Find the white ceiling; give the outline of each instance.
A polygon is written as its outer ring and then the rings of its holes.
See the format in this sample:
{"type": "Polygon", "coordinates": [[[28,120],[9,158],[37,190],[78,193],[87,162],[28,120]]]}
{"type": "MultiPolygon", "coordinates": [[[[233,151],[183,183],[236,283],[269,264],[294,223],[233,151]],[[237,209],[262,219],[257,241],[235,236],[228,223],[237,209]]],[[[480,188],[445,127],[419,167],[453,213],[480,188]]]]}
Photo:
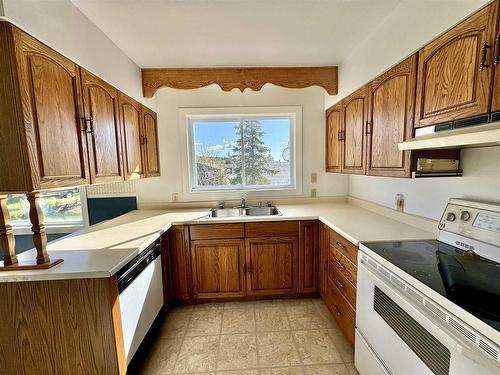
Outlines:
{"type": "Polygon", "coordinates": [[[401,0],[176,0],[71,0],[75,5],[107,35],[120,48],[141,67],[204,67],[227,66],[306,66],[339,64],[394,8],[401,0]]]}

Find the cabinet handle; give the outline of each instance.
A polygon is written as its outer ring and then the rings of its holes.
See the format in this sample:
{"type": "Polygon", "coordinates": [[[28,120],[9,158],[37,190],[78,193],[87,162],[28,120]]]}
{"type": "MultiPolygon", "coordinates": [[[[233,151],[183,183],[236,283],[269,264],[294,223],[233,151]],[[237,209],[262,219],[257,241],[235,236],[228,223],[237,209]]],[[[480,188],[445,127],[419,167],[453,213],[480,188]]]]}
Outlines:
{"type": "Polygon", "coordinates": [[[500,32],[499,32],[496,37],[495,42],[495,51],[496,51],[494,60],[494,64],[495,66],[500,63],[500,32]]]}
{"type": "Polygon", "coordinates": [[[492,47],[490,46],[489,46],[487,41],[486,40],[483,44],[482,50],[481,51],[482,55],[482,59],[480,65],[480,69],[482,72],[485,68],[489,67],[489,64],[486,64],[487,52],[488,49],[492,47]]]}
{"type": "Polygon", "coordinates": [[[92,118],[84,120],[90,125],[88,127],[87,125],[87,130],[86,132],[91,135],[94,135],[94,125],[93,120],[92,118]]]}
{"type": "Polygon", "coordinates": [[[365,134],[367,136],[371,134],[371,123],[368,121],[366,121],[365,134]]]}
{"type": "Polygon", "coordinates": [[[341,310],[339,309],[337,305],[334,304],[334,307],[336,311],[338,316],[341,316],[342,314],[341,310]]]}
{"type": "Polygon", "coordinates": [[[328,262],[326,262],[328,261],[324,262],[324,265],[323,270],[326,271],[328,270],[328,262]]]}
{"type": "Polygon", "coordinates": [[[80,131],[87,133],[87,125],[85,117],[80,117],[80,131]]]}
{"type": "Polygon", "coordinates": [[[342,131],[338,131],[338,141],[342,141],[342,131]]]}
{"type": "Polygon", "coordinates": [[[339,266],[345,270],[346,270],[346,269],[345,265],[341,263],[341,262],[337,260],[336,262],[339,266]]]}
{"type": "Polygon", "coordinates": [[[336,244],[343,250],[347,250],[347,247],[340,242],[341,241],[336,241],[336,244]]]}
{"type": "Polygon", "coordinates": [[[339,285],[341,289],[345,289],[345,284],[344,284],[338,279],[336,279],[337,284],[339,285]]]}

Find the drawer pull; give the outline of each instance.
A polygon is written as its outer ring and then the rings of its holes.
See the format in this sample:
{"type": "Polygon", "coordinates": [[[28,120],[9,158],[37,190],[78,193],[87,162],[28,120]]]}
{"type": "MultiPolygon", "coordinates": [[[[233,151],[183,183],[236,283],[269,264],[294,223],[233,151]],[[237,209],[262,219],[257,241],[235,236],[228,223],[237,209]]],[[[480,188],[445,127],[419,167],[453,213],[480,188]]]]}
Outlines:
{"type": "Polygon", "coordinates": [[[341,241],[336,241],[336,244],[343,250],[347,250],[347,247],[340,242],[341,241]]]}
{"type": "Polygon", "coordinates": [[[338,306],[334,304],[334,307],[338,316],[341,316],[342,315],[342,311],[338,308],[338,306]]]}
{"type": "Polygon", "coordinates": [[[345,270],[347,270],[344,264],[337,260],[336,262],[339,266],[345,270]]]}
{"type": "Polygon", "coordinates": [[[343,289],[345,289],[345,284],[344,284],[338,279],[336,279],[337,284],[343,289]]]}

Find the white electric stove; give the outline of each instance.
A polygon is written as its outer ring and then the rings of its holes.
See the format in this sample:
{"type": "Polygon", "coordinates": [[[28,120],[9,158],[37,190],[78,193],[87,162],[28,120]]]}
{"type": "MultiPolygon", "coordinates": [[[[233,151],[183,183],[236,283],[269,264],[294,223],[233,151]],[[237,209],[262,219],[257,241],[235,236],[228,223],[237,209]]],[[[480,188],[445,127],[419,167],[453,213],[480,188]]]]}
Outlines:
{"type": "Polygon", "coordinates": [[[500,205],[489,203],[452,199],[448,204],[439,224],[440,233],[437,240],[361,243],[358,259],[358,273],[355,364],[361,375],[391,374],[396,375],[471,375],[483,375],[500,374],[500,205]]]}

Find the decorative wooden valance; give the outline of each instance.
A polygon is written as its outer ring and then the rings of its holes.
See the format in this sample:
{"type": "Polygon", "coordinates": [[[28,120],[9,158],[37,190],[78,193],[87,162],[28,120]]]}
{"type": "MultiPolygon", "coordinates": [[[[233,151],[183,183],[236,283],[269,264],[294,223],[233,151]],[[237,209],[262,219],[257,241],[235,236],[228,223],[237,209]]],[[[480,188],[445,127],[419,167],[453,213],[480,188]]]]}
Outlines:
{"type": "Polygon", "coordinates": [[[142,69],[143,95],[151,98],[160,87],[167,87],[179,89],[195,89],[214,84],[219,85],[225,92],[237,88],[243,92],[247,87],[255,91],[260,91],[264,84],[268,83],[287,88],[303,88],[313,86],[323,87],[331,95],[336,95],[338,90],[338,69],[335,65],[326,67],[285,67],[253,68],[249,67],[237,68],[152,68],[142,69]]]}

